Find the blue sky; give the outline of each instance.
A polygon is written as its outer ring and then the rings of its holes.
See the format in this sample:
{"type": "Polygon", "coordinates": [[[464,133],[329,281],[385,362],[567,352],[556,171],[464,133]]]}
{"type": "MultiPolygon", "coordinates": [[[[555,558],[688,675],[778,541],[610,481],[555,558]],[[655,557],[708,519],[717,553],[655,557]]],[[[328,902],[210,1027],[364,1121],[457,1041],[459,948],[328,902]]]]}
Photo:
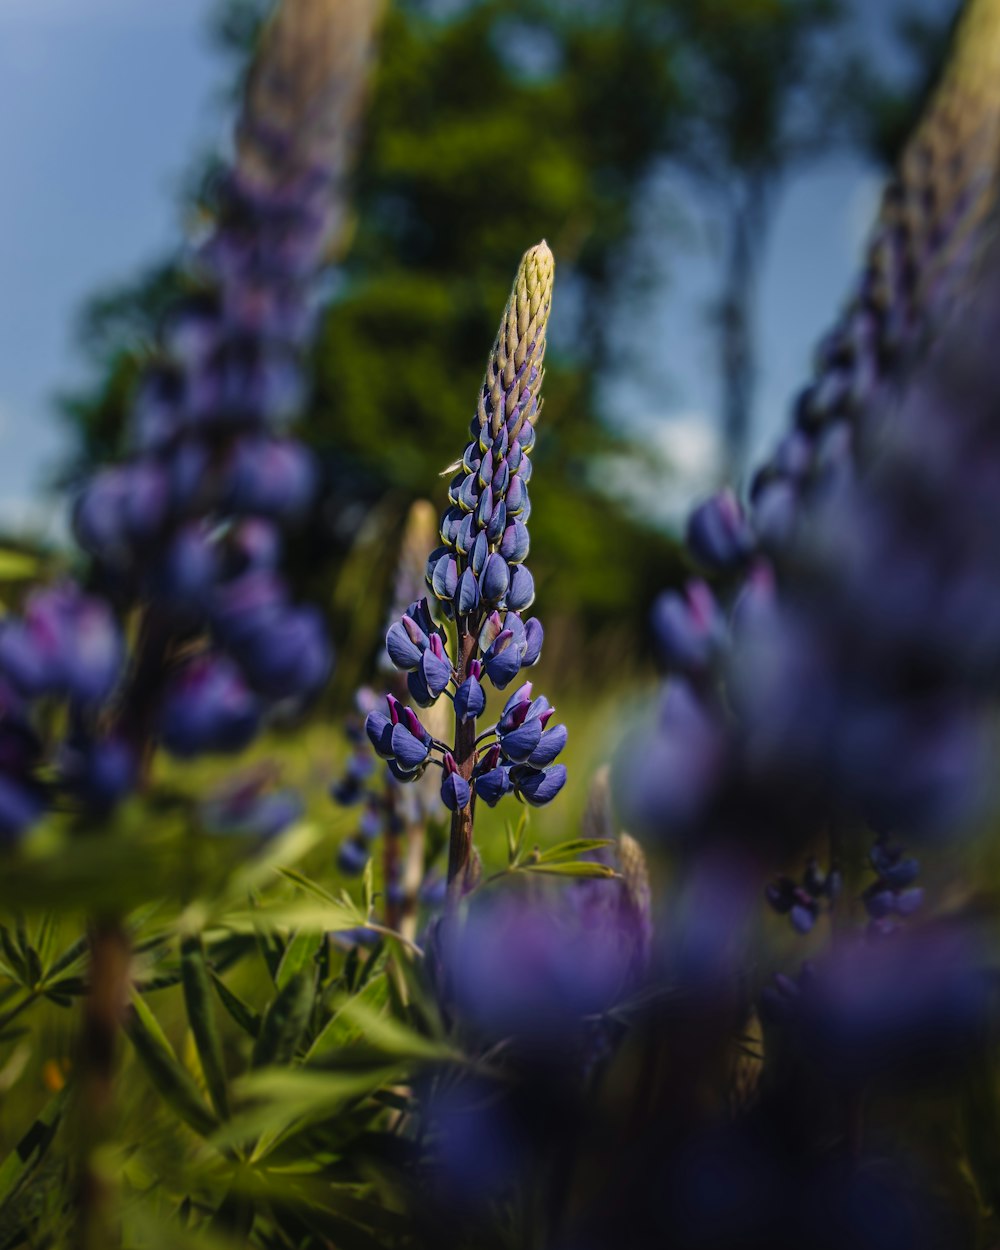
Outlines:
{"type": "Polygon", "coordinates": [[[178,236],[177,185],[190,153],[219,134],[220,114],[214,105],[221,66],[204,39],[206,0],[0,0],[0,168],[3,172],[0,225],[0,523],[46,524],[48,508],[38,486],[60,451],[60,430],[51,400],[53,392],[79,377],[79,362],[71,352],[73,318],[82,301],[102,285],[126,278],[139,266],[157,257],[178,236]]]}
{"type": "MultiPolygon", "coordinates": [[[[39,488],[58,457],[62,437],[51,396],[81,376],[72,346],[73,317],[87,296],[161,256],[179,236],[177,186],[192,153],[223,138],[227,121],[218,101],[226,70],[205,42],[206,0],[0,0],[0,168],[3,172],[0,220],[0,524],[58,532],[62,516],[39,488]]],[[[791,185],[780,203],[762,284],[759,316],[761,360],[759,447],[771,442],[787,408],[787,399],[805,376],[813,343],[827,326],[847,287],[877,190],[871,171],[857,158],[842,155],[810,170],[791,185]]],[[[696,229],[684,257],[674,263],[669,287],[642,319],[647,386],[615,388],[609,397],[625,412],[656,430],[655,443],[685,467],[680,492],[664,494],[661,480],[652,484],[669,514],[702,484],[713,446],[711,415],[718,404],[703,310],[712,292],[712,250],[696,229]]],[[[873,31],[885,25],[886,6],[870,1],[863,10],[873,31]]]]}

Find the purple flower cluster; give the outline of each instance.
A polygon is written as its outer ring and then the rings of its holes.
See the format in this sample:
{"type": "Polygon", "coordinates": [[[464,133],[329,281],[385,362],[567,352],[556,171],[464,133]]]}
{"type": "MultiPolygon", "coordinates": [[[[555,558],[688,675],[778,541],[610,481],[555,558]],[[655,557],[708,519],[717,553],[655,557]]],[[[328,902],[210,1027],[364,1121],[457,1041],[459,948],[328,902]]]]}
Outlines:
{"type": "Polygon", "coordinates": [[[544,696],[532,697],[531,683],[525,683],[508,700],[497,723],[477,736],[476,722],[486,709],[485,680],[501,691],[540,657],[544,631],[536,617],[523,621],[521,614],[534,599],[533,581],[523,563],[528,551],[530,452],[534,443],[553,271],[552,253],[543,242],[523,257],[487,369],[470,441],[452,484],[441,526],[442,546],[430,555],[425,580],[446,618],[456,620],[460,657],[450,658],[446,631],[434,621],[426,598],[412,604],[386,635],[386,651],[395,667],[406,674],[409,693],[418,706],[429,707],[444,693],[453,699],[456,725],[454,748],[434,740],[414,712],[390,695],[387,714],[371,712],[366,723],[369,737],[397,780],[416,779],[432,761],[442,768],[441,800],[454,814],[469,808],[474,794],[491,806],[509,792],[534,805],[547,804],[565,784],[566,768],[554,762],[566,742],[566,727],[549,724],[554,711],[544,696]]]}
{"type": "Polygon", "coordinates": [[[7,617],[0,625],[0,835],[7,841],[23,833],[42,813],[55,783],[88,807],[100,811],[111,805],[132,787],[138,763],[133,747],[108,727],[104,713],[122,681],[125,643],[113,614],[104,600],[84,594],[73,582],[64,582],[30,593],[21,615],[7,617]],[[37,714],[53,703],[66,705],[67,731],[59,749],[54,775],[43,785],[40,771],[46,758],[37,714]]]}
{"type": "MultiPolygon", "coordinates": [[[[338,868],[346,875],[355,876],[362,873],[370,857],[370,846],[381,836],[399,836],[406,825],[405,797],[395,781],[384,769],[380,768],[369,747],[361,720],[352,718],[345,728],[352,749],[343,774],[331,787],[331,796],[338,805],[345,807],[360,806],[361,811],[354,834],[341,844],[337,857],[338,868]]],[[[370,711],[377,703],[370,691],[361,690],[357,700],[361,711],[370,711]]]]}
{"type": "MultiPolygon", "coordinates": [[[[169,391],[171,399],[157,404],[162,417],[168,408],[175,427],[161,438],[140,437],[140,451],[130,463],[99,473],[79,500],[74,523],[81,543],[117,580],[147,602],[166,633],[176,637],[211,636],[212,647],[175,672],[163,697],[160,730],[166,748],[181,755],[242,748],[256,732],[265,701],[306,697],[318,688],[329,672],[330,654],[322,621],[315,609],[292,606],[277,571],[281,548],[278,524],[306,505],[315,477],[307,453],[292,442],[272,440],[263,430],[272,407],[253,356],[272,350],[265,327],[252,331],[239,324],[240,292],[228,292],[236,308],[225,310],[221,302],[212,315],[187,308],[175,313],[181,327],[171,336],[176,353],[170,365],[152,368],[143,387],[169,391]],[[235,354],[252,358],[234,366],[227,362],[233,339],[247,338],[249,345],[235,354]],[[203,383],[214,398],[197,399],[203,383]],[[233,375],[205,382],[216,370],[233,375]]],[[[140,421],[149,401],[148,394],[139,398],[140,421]]]]}
{"type": "Polygon", "coordinates": [[[559,1064],[584,1070],[603,1052],[611,1024],[607,1013],[647,984],[653,936],[646,860],[637,842],[624,835],[590,856],[617,871],[618,875],[549,885],[537,880],[476,894],[461,932],[439,930],[435,950],[440,960],[439,979],[444,1006],[471,1039],[490,1047],[502,1043],[523,1058],[557,1060],[559,1064]]]}
{"type": "MultiPolygon", "coordinates": [[[[868,423],[891,409],[900,381],[947,325],[953,311],[976,282],[985,230],[995,196],[995,123],[971,86],[976,79],[976,69],[964,76],[956,69],[943,78],[934,108],[929,109],[909,142],[908,155],[885,187],[879,216],[869,241],[865,263],[844,312],[816,351],[813,379],[798,396],[794,408],[794,427],[755,475],[749,495],[756,539],[768,548],[782,547],[791,536],[802,501],[811,493],[814,478],[823,476],[830,462],[851,458],[852,429],[861,418],[868,423]],[[950,168],[935,167],[934,154],[950,168]]],[[[970,50],[982,42],[973,18],[964,37],[970,50]]]]}
{"type": "Polygon", "coordinates": [[[895,931],[888,941],[879,927],[853,934],[825,953],[821,959],[805,964],[797,979],[779,974],[764,992],[762,1002],[769,1019],[781,1024],[809,1056],[839,1078],[859,1081],[876,1075],[921,1076],[961,1063],[976,1047],[986,1020],[990,989],[983,945],[969,926],[937,921],[895,931]]]}
{"type": "Polygon", "coordinates": [[[168,750],[182,756],[241,749],[256,732],[267,705],[282,700],[303,701],[322,685],[332,660],[321,615],[313,608],[293,605],[279,574],[282,526],[303,515],[317,486],[317,469],[309,452],[282,431],[302,400],[301,354],[310,330],[314,284],[333,210],[332,184],[339,171],[315,142],[315,100],[301,101],[303,116],[296,120],[294,102],[274,100],[268,56],[281,58],[283,34],[278,26],[247,89],[237,163],[220,185],[216,226],[192,266],[192,292],[167,317],[159,353],[144,369],[134,402],[131,459],[97,474],[77,500],[74,519],[77,538],[119,590],[145,602],[161,639],[201,641],[197,654],[175,667],[161,693],[156,729],[168,750]]]}
{"type": "MultiPolygon", "coordinates": [[[[417,780],[432,762],[442,768],[441,800],[451,812],[468,806],[473,791],[492,807],[506,794],[513,793],[533,806],[542,806],[553,799],[566,782],[565,766],[552,763],[568,739],[565,725],[548,726],[554,711],[543,695],[533,699],[531,683],[527,681],[510,696],[498,722],[480,735],[481,750],[474,766],[471,783],[459,774],[451,749],[433,738],[410,707],[402,706],[394,696],[387,695],[387,713],[372,711],[366,721],[366,732],[379,757],[388,761],[390,773],[399,781],[417,780]]],[[[466,682],[478,680],[472,675],[466,682]]]]}
{"type": "Polygon", "coordinates": [[[924,890],[914,884],[920,872],[919,861],[905,854],[904,849],[881,837],[875,844],[870,854],[871,865],[876,874],[876,880],[867,887],[862,897],[873,928],[883,934],[892,933],[900,920],[913,916],[921,907],[924,901],[924,890]]]}
{"type": "Polygon", "coordinates": [[[992,708],[1000,669],[1000,558],[996,484],[1000,477],[1000,442],[995,435],[1000,388],[989,338],[1000,317],[990,278],[930,354],[899,383],[891,410],[860,414],[850,434],[855,454],[814,472],[793,533],[780,552],[749,551],[742,536],[751,531],[734,499],[714,500],[697,512],[691,530],[700,561],[741,573],[726,627],[714,595],[701,584],[663,601],[656,616],[661,642],[673,673],[654,728],[634,759],[625,762],[628,792],[646,827],[671,837],[709,828],[725,837],[782,838],[801,845],[834,819],[915,838],[970,829],[991,805],[992,708]]]}
{"type": "Polygon", "coordinates": [[[769,903],[778,914],[787,915],[793,928],[802,935],[812,931],[824,903],[835,904],[842,890],[842,878],[839,870],[833,869],[828,873],[824,873],[816,860],[812,858],[807,865],[800,883],[784,875],[766,887],[766,896],[769,903]]]}
{"type": "MultiPolygon", "coordinates": [[[[638,935],[588,923],[593,913],[577,904],[591,901],[571,889],[557,894],[548,891],[534,899],[510,890],[491,898],[485,894],[471,911],[459,941],[444,950],[454,1009],[465,1024],[493,1043],[512,1038],[532,1047],[558,1046],[565,1059],[565,1046],[580,1036],[583,1019],[606,1012],[626,989],[638,935]]],[[[605,892],[618,894],[620,882],[602,882],[605,892]]]]}
{"type": "MultiPolygon", "coordinates": [[[[534,602],[534,581],[524,562],[529,552],[528,521],[531,509],[528,488],[543,372],[546,327],[551,299],[553,268],[552,253],[544,242],[524,255],[487,370],[477,410],[471,424],[471,438],[448,489],[449,505],[441,521],[441,544],[427,560],[427,584],[447,617],[472,617],[494,613],[520,613],[534,602]]],[[[512,638],[498,638],[492,639],[496,660],[511,646],[512,638]]],[[[506,684],[517,671],[516,667],[499,685],[506,684]]]]}

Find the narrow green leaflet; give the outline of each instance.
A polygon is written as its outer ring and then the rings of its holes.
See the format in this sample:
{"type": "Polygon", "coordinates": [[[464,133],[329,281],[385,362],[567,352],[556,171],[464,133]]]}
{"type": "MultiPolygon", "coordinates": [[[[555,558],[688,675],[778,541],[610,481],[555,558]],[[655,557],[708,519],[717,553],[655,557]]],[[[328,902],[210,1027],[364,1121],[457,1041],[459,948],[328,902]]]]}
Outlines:
{"type": "Polygon", "coordinates": [[[537,855],[537,863],[550,863],[573,859],[581,855],[602,849],[613,844],[613,840],[605,839],[577,839],[559,844],[537,855]]]}
{"type": "Polygon", "coordinates": [[[241,909],[228,912],[215,923],[218,928],[238,932],[268,932],[292,930],[308,930],[325,933],[352,929],[365,923],[365,917],[356,906],[348,902],[326,902],[304,899],[266,907],[241,909]]]}
{"type": "Polygon", "coordinates": [[[528,822],[528,813],[525,809],[520,815],[516,828],[508,823],[507,830],[508,864],[513,867],[518,861],[524,841],[524,837],[528,822]]]}
{"type": "Polygon", "coordinates": [[[221,1150],[257,1142],[253,1159],[258,1160],[266,1155],[289,1130],[335,1115],[351,1104],[370,1095],[384,1085],[394,1083],[402,1077],[399,1065],[329,1071],[314,1069],[271,1067],[252,1072],[236,1080],[233,1085],[234,1094],[242,1108],[212,1137],[212,1144],[221,1150]]]}
{"type": "Polygon", "coordinates": [[[325,939],[325,933],[310,929],[306,929],[295,934],[288,943],[275,974],[276,986],[280,991],[298,974],[307,970],[314,962],[325,939]]]}
{"type": "Polygon", "coordinates": [[[237,1025],[253,1038],[257,1037],[260,1031],[261,1023],[261,1017],[229,988],[224,981],[211,967],[209,973],[213,985],[223,1006],[237,1025]]]}
{"type": "Polygon", "coordinates": [[[614,870],[606,865],[589,861],[572,860],[548,863],[526,863],[518,866],[518,871],[569,877],[615,879],[618,875],[614,870]]]}
{"type": "MultiPolygon", "coordinates": [[[[364,1036],[362,1026],[341,1006],[316,1037],[305,1057],[305,1064],[312,1062],[335,1050],[345,1048],[361,1040],[364,1036]]],[[[388,979],[384,971],[367,983],[354,1000],[363,1002],[366,1008],[376,1011],[383,1009],[388,1001],[388,979]]]]}
{"type": "Polygon", "coordinates": [[[199,937],[192,937],[183,940],[181,966],[184,997],[189,1022],[210,1097],[217,1113],[222,1119],[229,1115],[228,1092],[221,1041],[216,1024],[214,1006],[204,952],[199,937]]]}
{"type": "Polygon", "coordinates": [[[68,1088],[64,1088],[53,1097],[0,1166],[0,1206],[7,1202],[17,1190],[21,1183],[39,1163],[46,1153],[61,1120],[68,1096],[68,1088]]]}
{"type": "Polygon", "coordinates": [[[269,1065],[278,1065],[291,1062],[308,1024],[316,994],[316,982],[315,967],[296,973],[277,994],[265,1012],[252,1054],[252,1067],[257,1068],[269,1065]]]}
{"type": "Polygon", "coordinates": [[[203,1100],[200,1092],[192,1077],[177,1059],[172,1047],[150,1009],[138,993],[132,993],[132,1009],[125,1023],[125,1030],[152,1082],[164,1100],[184,1122],[205,1137],[217,1128],[218,1122],[203,1100]]]}
{"type": "Polygon", "coordinates": [[[425,1037],[398,1020],[382,1012],[364,1000],[360,995],[346,1002],[340,1012],[346,1023],[351,1023],[360,1030],[368,1046],[390,1058],[400,1061],[459,1061],[462,1057],[446,1043],[425,1037]]]}

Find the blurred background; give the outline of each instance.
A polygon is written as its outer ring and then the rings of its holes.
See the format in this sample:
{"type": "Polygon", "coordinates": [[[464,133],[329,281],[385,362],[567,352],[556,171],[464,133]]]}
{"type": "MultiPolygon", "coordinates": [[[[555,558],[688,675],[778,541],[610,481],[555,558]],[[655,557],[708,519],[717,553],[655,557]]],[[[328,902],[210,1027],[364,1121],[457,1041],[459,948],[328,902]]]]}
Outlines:
{"type": "MultiPolygon", "coordinates": [[[[677,540],[688,505],[724,479],[741,481],[785,422],[790,399],[809,374],[811,352],[849,287],[885,171],[935,75],[957,6],[950,0],[401,0],[390,7],[357,179],[347,252],[331,268],[303,433],[326,464],[326,490],[295,549],[300,590],[328,608],[341,655],[333,695],[343,697],[371,665],[406,507],[423,494],[442,504],[440,472],[460,451],[497,318],[520,252],[545,236],[557,256],[557,286],[534,496],[532,563],[546,620],[553,685],[581,672],[618,679],[627,664],[643,662],[649,602],[683,572],[677,540]]],[[[131,384],[180,279],[178,239],[194,240],[212,215],[216,161],[226,150],[235,95],[265,0],[175,0],[164,6],[124,0],[0,0],[0,154],[5,186],[0,208],[0,528],[3,538],[62,560],[73,484],[92,465],[122,452],[131,384]]]]}

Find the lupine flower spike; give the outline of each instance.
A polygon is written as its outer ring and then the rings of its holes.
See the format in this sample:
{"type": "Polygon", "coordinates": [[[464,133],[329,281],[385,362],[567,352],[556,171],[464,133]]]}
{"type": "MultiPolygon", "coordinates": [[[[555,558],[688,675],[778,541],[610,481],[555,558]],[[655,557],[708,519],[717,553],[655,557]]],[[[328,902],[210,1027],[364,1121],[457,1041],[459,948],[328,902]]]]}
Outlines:
{"type": "Polygon", "coordinates": [[[477,796],[492,806],[509,792],[536,806],[552,800],[565,783],[565,767],[554,762],[566,741],[565,726],[549,724],[555,710],[525,682],[508,700],[497,723],[477,734],[477,721],[486,708],[485,681],[502,690],[539,658],[544,633],[537,618],[521,619],[534,600],[534,583],[527,567],[530,461],[540,405],[546,326],[550,309],[554,266],[550,249],[544,241],[524,254],[491,354],[464,456],[452,466],[448,505],[441,520],[441,545],[428,557],[426,579],[437,609],[456,624],[457,656],[448,657],[445,631],[435,622],[426,598],[412,604],[386,636],[387,651],[396,667],[407,672],[410,697],[421,707],[430,707],[446,690],[454,702],[455,738],[450,748],[432,738],[413,714],[390,701],[387,715],[375,712],[368,720],[369,737],[398,777],[418,776],[431,761],[443,769],[442,799],[453,811],[448,880],[453,901],[461,894],[472,847],[473,804],[477,796]]]}
{"type": "Polygon", "coordinates": [[[247,83],[237,135],[235,164],[220,181],[216,225],[191,264],[194,293],[171,311],[159,355],[140,378],[133,417],[133,455],[127,463],[100,472],[81,494],[74,517],[78,539],[126,595],[148,605],[138,688],[130,694],[125,714],[127,737],[157,738],[177,756],[239,750],[252,738],[270,704],[306,699],[320,687],[330,668],[330,652],[318,611],[292,604],[278,572],[281,526],[302,513],[315,489],[317,472],[310,454],[283,431],[301,396],[300,354],[309,337],[316,274],[342,231],[342,186],[365,88],[377,6],[370,0],[284,0],[267,26],[247,83]],[[172,661],[179,641],[185,644],[185,662],[172,661]]]}
{"type": "MultiPolygon", "coordinates": [[[[342,806],[360,806],[361,814],[353,835],[341,845],[336,863],[345,875],[358,875],[365,869],[373,845],[381,836],[385,924],[414,940],[425,873],[426,825],[444,814],[440,781],[425,770],[415,785],[402,785],[395,770],[395,760],[388,764],[374,758],[360,719],[378,708],[381,702],[369,686],[357,690],[354,703],[361,716],[351,718],[346,729],[353,747],[344,775],[330,788],[333,799],[342,806]]],[[[402,537],[395,577],[389,636],[395,639],[396,622],[423,589],[426,553],[437,533],[437,520],[431,503],[418,499],[409,509],[402,537]]],[[[395,670],[389,651],[382,644],[376,663],[381,676],[395,701],[407,698],[406,674],[395,670]]],[[[430,734],[435,740],[447,732],[447,707],[439,703],[422,713],[430,734]]],[[[411,642],[407,636],[392,643],[393,653],[410,655],[411,642]]]]}

